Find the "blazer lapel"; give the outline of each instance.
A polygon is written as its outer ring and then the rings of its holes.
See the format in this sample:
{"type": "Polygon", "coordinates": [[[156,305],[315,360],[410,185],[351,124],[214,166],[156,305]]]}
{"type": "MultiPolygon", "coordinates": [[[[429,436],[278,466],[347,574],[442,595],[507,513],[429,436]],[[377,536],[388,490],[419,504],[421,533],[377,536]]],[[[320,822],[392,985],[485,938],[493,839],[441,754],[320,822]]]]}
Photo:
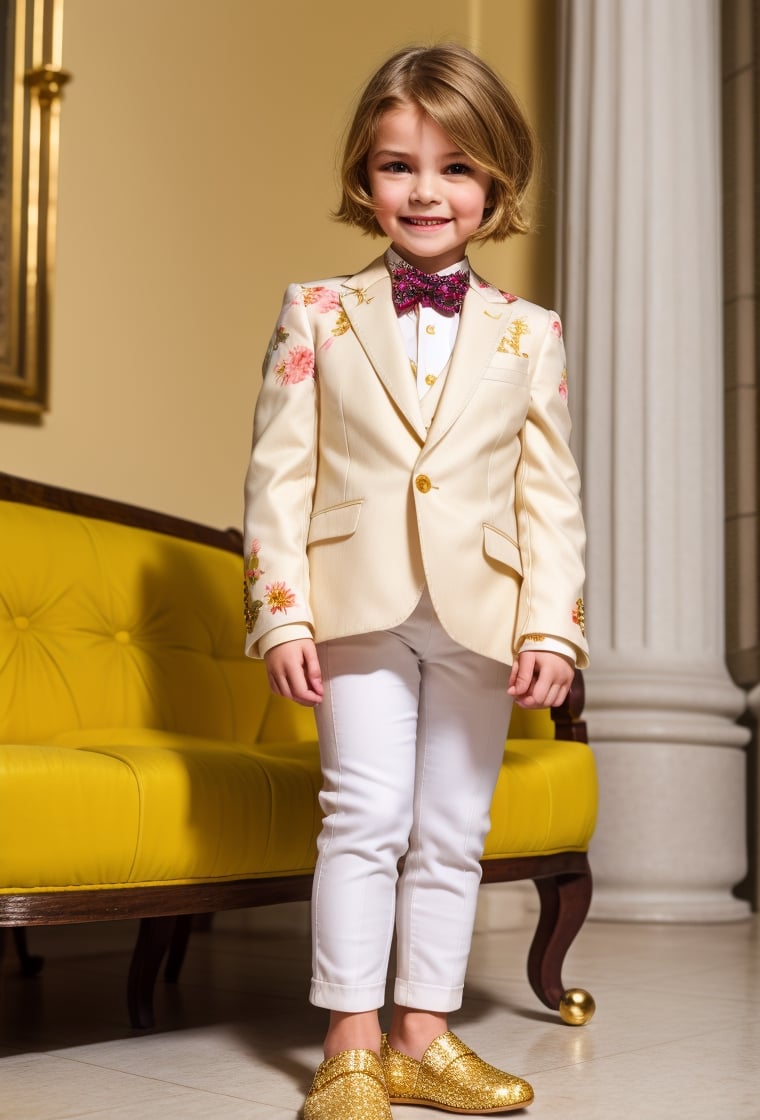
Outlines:
{"type": "Polygon", "coordinates": [[[427,434],[427,445],[431,446],[442,438],[466,406],[480,381],[483,371],[490,363],[511,318],[508,298],[471,271],[470,289],[465,298],[450,366],[436,411],[427,434]]]}
{"type": "Polygon", "coordinates": [[[343,282],[340,293],[341,304],[364,351],[395,405],[422,443],[426,434],[421,414],[415,381],[405,349],[391,297],[391,280],[381,256],[359,273],[343,282]]]}

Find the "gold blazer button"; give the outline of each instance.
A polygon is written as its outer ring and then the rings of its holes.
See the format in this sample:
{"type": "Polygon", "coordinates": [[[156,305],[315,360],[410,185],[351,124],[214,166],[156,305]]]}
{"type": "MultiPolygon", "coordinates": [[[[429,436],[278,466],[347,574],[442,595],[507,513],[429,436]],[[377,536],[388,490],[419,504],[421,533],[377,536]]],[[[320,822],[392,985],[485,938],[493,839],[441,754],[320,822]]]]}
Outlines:
{"type": "Polygon", "coordinates": [[[422,493],[428,493],[432,487],[431,481],[427,475],[421,474],[415,478],[415,484],[418,490],[422,493]]]}

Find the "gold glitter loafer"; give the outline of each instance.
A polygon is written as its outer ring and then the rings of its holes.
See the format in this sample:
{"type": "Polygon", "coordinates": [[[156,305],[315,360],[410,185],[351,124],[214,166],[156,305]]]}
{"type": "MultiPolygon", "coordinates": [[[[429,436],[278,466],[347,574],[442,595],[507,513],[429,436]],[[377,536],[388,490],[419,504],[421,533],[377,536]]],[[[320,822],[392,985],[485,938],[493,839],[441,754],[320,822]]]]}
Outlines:
{"type": "Polygon", "coordinates": [[[341,1052],[323,1062],[318,1068],[304,1105],[304,1120],[392,1120],[389,1100],[380,1059],[374,1051],[366,1049],[355,1049],[341,1052]]]}
{"type": "Polygon", "coordinates": [[[483,1061],[451,1031],[434,1038],[420,1062],[392,1048],[384,1035],[382,1041],[381,1060],[391,1104],[411,1104],[434,1107],[444,1111],[473,1115],[497,1113],[523,1108],[534,1100],[533,1088],[525,1080],[499,1070],[483,1061]]]}

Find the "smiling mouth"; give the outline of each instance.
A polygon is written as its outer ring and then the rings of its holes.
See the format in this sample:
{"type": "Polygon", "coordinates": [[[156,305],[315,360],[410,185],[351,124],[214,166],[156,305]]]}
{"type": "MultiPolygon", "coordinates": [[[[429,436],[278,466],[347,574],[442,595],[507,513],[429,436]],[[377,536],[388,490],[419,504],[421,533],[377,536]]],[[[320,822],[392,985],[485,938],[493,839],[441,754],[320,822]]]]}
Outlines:
{"type": "Polygon", "coordinates": [[[437,227],[447,224],[451,219],[441,217],[433,218],[423,218],[405,217],[400,220],[406,224],[418,227],[437,227]]]}

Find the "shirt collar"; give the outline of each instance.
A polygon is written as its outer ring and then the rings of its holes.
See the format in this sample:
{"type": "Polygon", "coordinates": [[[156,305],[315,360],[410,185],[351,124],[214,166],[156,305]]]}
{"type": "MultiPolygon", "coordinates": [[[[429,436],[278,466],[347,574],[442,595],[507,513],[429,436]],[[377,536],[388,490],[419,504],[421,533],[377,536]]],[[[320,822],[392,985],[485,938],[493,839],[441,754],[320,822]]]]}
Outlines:
{"type": "MultiPolygon", "coordinates": [[[[413,267],[391,247],[389,246],[385,254],[385,262],[388,267],[413,267]]],[[[462,260],[435,273],[435,275],[445,275],[460,271],[470,272],[470,266],[468,258],[465,256],[462,260]]]]}

